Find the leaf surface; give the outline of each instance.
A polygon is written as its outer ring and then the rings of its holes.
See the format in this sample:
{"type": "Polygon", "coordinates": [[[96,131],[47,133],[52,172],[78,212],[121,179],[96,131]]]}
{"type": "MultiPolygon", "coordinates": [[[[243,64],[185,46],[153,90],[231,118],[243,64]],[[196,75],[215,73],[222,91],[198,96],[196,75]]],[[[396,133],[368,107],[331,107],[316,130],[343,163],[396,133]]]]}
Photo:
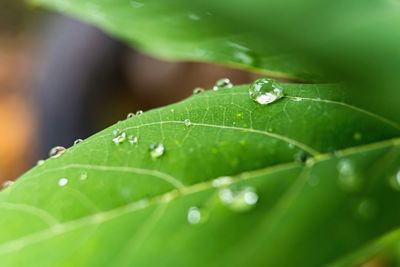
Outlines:
{"type": "Polygon", "coordinates": [[[394,122],[352,105],[346,95],[348,90],[336,85],[304,85],[284,84],[285,97],[270,105],[262,106],[249,99],[247,85],[217,91],[200,93],[182,102],[127,119],[70,148],[60,158],[52,158],[28,172],[13,185],[0,193],[0,256],[5,266],[51,266],[241,266],[248,264],[255,266],[318,266],[331,263],[363,247],[367,243],[399,227],[400,215],[382,211],[395,209],[400,200],[400,194],[390,183],[399,166],[399,140],[400,126],[394,122]],[[240,191],[248,187],[254,188],[258,197],[257,205],[249,205],[249,210],[238,212],[220,199],[224,189],[240,191]],[[127,140],[117,146],[113,141],[115,129],[138,138],[138,144],[130,144],[127,140]],[[190,225],[187,218],[189,209],[198,207],[204,222],[190,225]],[[164,144],[165,153],[156,159],[150,158],[149,145],[164,144]],[[232,176],[225,188],[215,188],[212,181],[219,176],[232,176]]]}

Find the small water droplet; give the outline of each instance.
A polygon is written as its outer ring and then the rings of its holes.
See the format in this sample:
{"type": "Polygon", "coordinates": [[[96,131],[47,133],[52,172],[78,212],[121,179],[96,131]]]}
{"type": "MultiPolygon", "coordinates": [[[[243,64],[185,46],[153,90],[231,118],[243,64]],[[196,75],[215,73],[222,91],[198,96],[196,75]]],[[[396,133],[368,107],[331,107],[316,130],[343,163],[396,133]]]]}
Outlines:
{"type": "Polygon", "coordinates": [[[68,184],[69,180],[66,178],[60,178],[58,181],[58,185],[62,187],[66,186],[68,184]]]}
{"type": "Polygon", "coordinates": [[[361,218],[365,220],[370,220],[376,217],[378,210],[378,206],[376,202],[371,199],[364,199],[364,200],[360,202],[357,208],[357,215],[361,218]]]}
{"type": "Polygon", "coordinates": [[[235,190],[228,188],[221,189],[219,192],[219,197],[222,203],[230,208],[231,210],[240,212],[249,210],[254,207],[258,200],[258,196],[254,188],[250,187],[245,187],[239,190],[235,190]]]}
{"type": "Polygon", "coordinates": [[[60,157],[64,152],[65,154],[66,148],[61,146],[55,146],[57,147],[53,147],[49,152],[49,157],[56,158],[60,157]]]}
{"type": "Polygon", "coordinates": [[[16,182],[13,181],[7,180],[2,183],[2,187],[3,189],[7,188],[11,186],[16,182]]]}
{"type": "Polygon", "coordinates": [[[160,157],[164,154],[165,150],[164,145],[159,143],[160,144],[154,144],[150,145],[149,150],[150,148],[150,155],[152,159],[155,159],[160,157]]]}
{"type": "Polygon", "coordinates": [[[288,146],[289,149],[294,149],[295,147],[296,146],[292,143],[289,143],[288,146]]]}
{"type": "Polygon", "coordinates": [[[357,171],[353,163],[348,159],[344,159],[339,161],[337,165],[337,169],[339,173],[338,178],[339,185],[342,189],[343,190],[347,192],[354,192],[359,190],[362,186],[363,179],[357,171]]]}
{"type": "Polygon", "coordinates": [[[353,139],[356,141],[360,141],[362,138],[362,133],[360,132],[355,132],[353,135],[353,139]]]}
{"type": "Polygon", "coordinates": [[[233,180],[232,177],[228,176],[222,176],[217,178],[212,181],[212,186],[215,187],[225,187],[231,184],[233,180]]]}
{"type": "Polygon", "coordinates": [[[293,97],[291,98],[292,100],[297,102],[302,101],[302,98],[300,97],[293,97]]]}
{"type": "Polygon", "coordinates": [[[249,90],[249,94],[251,99],[260,104],[263,105],[271,104],[272,103],[283,97],[283,89],[282,87],[279,83],[272,79],[266,78],[261,78],[256,80],[250,85],[249,90]]]}
{"type": "Polygon", "coordinates": [[[135,113],[131,113],[133,112],[127,114],[127,119],[129,119],[135,117],[135,113]]]}
{"type": "Polygon", "coordinates": [[[130,6],[133,8],[142,8],[144,5],[144,3],[137,1],[130,0],[130,6]]]}
{"type": "Polygon", "coordinates": [[[204,92],[204,89],[199,87],[197,87],[193,89],[193,94],[196,95],[201,93],[204,92]]]}
{"type": "Polygon", "coordinates": [[[74,145],[78,145],[80,143],[84,141],[82,139],[78,139],[74,141],[74,145]]]}
{"type": "Polygon", "coordinates": [[[80,180],[84,181],[85,180],[89,177],[88,176],[87,172],[82,172],[80,175],[80,180]]]}
{"type": "Polygon", "coordinates": [[[190,120],[189,119],[185,119],[184,121],[184,125],[187,127],[191,126],[192,124],[190,120]]]}
{"type": "Polygon", "coordinates": [[[119,129],[114,129],[112,132],[112,134],[114,137],[118,137],[116,136],[120,135],[121,131],[119,129]]]}
{"type": "Polygon", "coordinates": [[[304,163],[309,159],[310,155],[306,152],[302,150],[301,150],[297,152],[296,152],[293,157],[295,161],[299,162],[300,163],[304,163]]]}
{"type": "Polygon", "coordinates": [[[138,142],[138,137],[133,135],[129,135],[131,136],[128,136],[128,140],[131,145],[137,144],[138,142]]]}
{"type": "Polygon", "coordinates": [[[126,134],[127,133],[123,132],[121,133],[117,136],[114,139],[113,137],[113,142],[117,145],[121,144],[122,143],[126,140],[126,134]]]}
{"type": "Polygon", "coordinates": [[[201,210],[197,207],[193,206],[195,207],[190,207],[187,213],[187,220],[189,223],[194,225],[197,224],[201,223],[204,219],[202,218],[202,214],[201,210]]]}
{"type": "Polygon", "coordinates": [[[233,86],[233,85],[229,79],[228,78],[225,78],[217,80],[213,88],[213,90],[216,90],[214,91],[221,89],[232,88],[233,86]]]}
{"type": "Polygon", "coordinates": [[[389,182],[393,189],[394,188],[396,190],[400,191],[400,168],[395,174],[390,177],[389,182]]]}
{"type": "Polygon", "coordinates": [[[39,166],[43,165],[45,162],[45,160],[41,159],[37,161],[36,165],[39,166]]]}
{"type": "Polygon", "coordinates": [[[188,15],[189,19],[196,21],[200,20],[202,18],[200,16],[194,13],[189,13],[188,15]]]}
{"type": "Polygon", "coordinates": [[[135,115],[138,116],[142,115],[144,112],[142,110],[138,110],[135,115]]]}

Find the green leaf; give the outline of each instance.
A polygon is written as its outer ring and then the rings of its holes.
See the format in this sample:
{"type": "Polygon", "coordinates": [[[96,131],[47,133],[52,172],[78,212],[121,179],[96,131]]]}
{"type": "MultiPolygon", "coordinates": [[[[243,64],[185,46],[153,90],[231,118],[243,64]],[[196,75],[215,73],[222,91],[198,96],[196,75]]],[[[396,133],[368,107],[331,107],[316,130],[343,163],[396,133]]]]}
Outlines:
{"type": "Polygon", "coordinates": [[[221,24],[223,17],[219,17],[211,11],[201,9],[195,4],[188,1],[176,0],[172,1],[154,0],[149,1],[109,0],[31,0],[32,3],[42,5],[79,18],[98,26],[111,34],[124,40],[143,51],[161,58],[172,60],[191,60],[218,63],[260,72],[266,75],[276,77],[294,80],[318,79],[320,71],[315,68],[309,58],[298,53],[297,50],[274,41],[272,37],[266,38],[267,42],[263,39],[247,31],[223,28],[221,24]]]}
{"type": "Polygon", "coordinates": [[[246,85],[224,90],[200,93],[182,102],[124,120],[69,149],[58,158],[52,158],[28,172],[13,185],[0,193],[0,258],[4,266],[94,266],[260,266],[319,266],[332,263],[361,248],[367,243],[389,232],[400,225],[400,214],[385,210],[396,210],[400,199],[400,194],[390,178],[397,172],[400,161],[400,125],[352,105],[346,97],[347,89],[334,85],[304,85],[285,84],[285,97],[269,105],[259,105],[249,98],[246,85]],[[118,129],[126,134],[138,137],[138,144],[131,144],[126,140],[118,145],[113,142],[113,130],[118,129]],[[163,144],[165,151],[156,158],[150,157],[149,145],[163,144]],[[232,176],[225,180],[225,187],[216,188],[214,179],[221,176],[232,176]],[[195,212],[190,218],[188,223],[188,211],[195,212]]]}

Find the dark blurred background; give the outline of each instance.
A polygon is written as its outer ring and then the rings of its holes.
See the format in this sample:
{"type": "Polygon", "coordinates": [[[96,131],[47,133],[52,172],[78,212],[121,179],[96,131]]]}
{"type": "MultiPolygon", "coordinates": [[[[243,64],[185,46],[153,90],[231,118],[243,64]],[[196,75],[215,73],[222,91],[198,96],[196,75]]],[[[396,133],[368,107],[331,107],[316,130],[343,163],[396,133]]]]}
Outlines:
{"type": "Polygon", "coordinates": [[[37,160],[46,158],[50,148],[57,145],[70,147],[75,139],[85,138],[125,117],[127,113],[162,106],[185,98],[192,94],[193,88],[198,87],[210,88],[218,78],[227,77],[234,83],[247,83],[253,78],[249,73],[201,63],[185,62],[176,63],[161,61],[144,55],[113,39],[97,29],[70,18],[34,7],[22,1],[8,0],[0,0],[0,182],[14,179],[34,165],[37,160]]]}

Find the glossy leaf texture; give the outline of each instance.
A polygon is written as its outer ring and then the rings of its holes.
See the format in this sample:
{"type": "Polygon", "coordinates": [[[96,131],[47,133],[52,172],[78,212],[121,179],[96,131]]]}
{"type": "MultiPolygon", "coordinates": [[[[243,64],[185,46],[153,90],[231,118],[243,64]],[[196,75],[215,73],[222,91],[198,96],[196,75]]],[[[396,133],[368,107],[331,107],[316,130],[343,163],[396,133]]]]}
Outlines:
{"type": "Polygon", "coordinates": [[[284,98],[269,105],[260,105],[249,99],[247,85],[198,94],[182,102],[129,118],[70,148],[58,158],[50,158],[42,165],[36,167],[0,193],[0,254],[2,266],[11,266],[89,266],[320,266],[351,258],[351,262],[364,260],[384,249],[380,249],[351,256],[366,245],[400,226],[400,214],[389,210],[395,210],[400,202],[400,191],[395,178],[400,166],[400,125],[352,105],[346,96],[347,89],[334,85],[306,85],[284,84],[284,98]],[[113,130],[127,138],[116,145],[113,130]],[[148,148],[161,143],[164,149],[154,153],[148,148]],[[128,141],[137,136],[137,143],[128,141]]]}

